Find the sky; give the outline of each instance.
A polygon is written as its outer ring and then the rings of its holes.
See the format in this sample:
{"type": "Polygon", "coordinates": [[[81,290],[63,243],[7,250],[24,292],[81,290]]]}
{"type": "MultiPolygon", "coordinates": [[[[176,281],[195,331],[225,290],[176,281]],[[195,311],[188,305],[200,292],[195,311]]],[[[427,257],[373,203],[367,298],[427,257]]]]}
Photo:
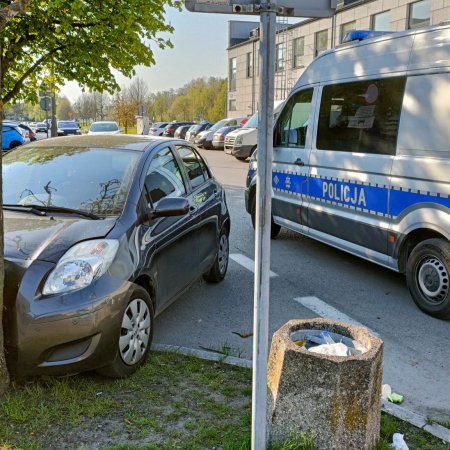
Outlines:
{"type": "MultiPolygon", "coordinates": [[[[204,77],[218,77],[225,78],[227,74],[227,56],[228,20],[247,20],[259,22],[259,16],[200,13],[189,12],[185,9],[181,12],[171,7],[167,12],[166,17],[175,29],[174,34],[168,35],[174,45],[173,49],[160,50],[156,45],[152,47],[155,57],[155,65],[151,67],[136,66],[136,75],[146,82],[150,91],[154,93],[172,88],[177,90],[193,79],[204,77]]],[[[68,82],[61,90],[61,94],[69,98],[72,102],[76,100],[82,91],[76,82],[68,82]]],[[[131,80],[117,73],[116,78],[120,86],[129,84],[131,80]]]]}

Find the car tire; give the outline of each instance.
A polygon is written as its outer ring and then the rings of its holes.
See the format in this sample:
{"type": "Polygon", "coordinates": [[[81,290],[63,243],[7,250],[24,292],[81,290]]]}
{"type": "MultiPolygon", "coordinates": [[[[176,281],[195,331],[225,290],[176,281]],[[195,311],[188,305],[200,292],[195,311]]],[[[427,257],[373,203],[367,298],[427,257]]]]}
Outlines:
{"type": "MultiPolygon", "coordinates": [[[[256,194],[252,197],[251,204],[251,218],[252,224],[254,231],[256,228],[256,194]]],[[[271,239],[275,239],[279,234],[281,230],[281,226],[275,223],[271,214],[271,239]]]]}
{"type": "Polygon", "coordinates": [[[218,245],[218,250],[213,264],[209,271],[203,274],[203,278],[208,282],[217,283],[223,280],[226,274],[228,266],[229,258],[229,237],[226,229],[223,227],[219,236],[218,245]]]}
{"type": "Polygon", "coordinates": [[[417,306],[429,315],[442,319],[450,319],[450,243],[444,239],[435,238],[428,239],[418,244],[412,251],[407,261],[406,272],[407,284],[412,297],[417,306]]]}
{"type": "Polygon", "coordinates": [[[114,378],[123,378],[127,377],[136,371],[146,361],[152,343],[154,323],[154,311],[152,302],[149,295],[146,290],[136,285],[123,311],[117,346],[117,351],[114,359],[111,364],[97,370],[102,375],[114,378]],[[134,348],[134,351],[129,352],[134,348]]]}
{"type": "Polygon", "coordinates": [[[22,144],[18,141],[12,141],[10,144],[9,149],[11,150],[21,145],[22,144]]]}

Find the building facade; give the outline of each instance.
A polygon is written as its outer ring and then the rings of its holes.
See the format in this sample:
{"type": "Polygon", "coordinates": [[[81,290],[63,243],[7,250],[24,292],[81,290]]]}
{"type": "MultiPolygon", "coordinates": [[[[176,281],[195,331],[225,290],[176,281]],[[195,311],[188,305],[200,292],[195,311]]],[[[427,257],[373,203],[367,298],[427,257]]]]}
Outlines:
{"type": "MultiPolygon", "coordinates": [[[[338,0],[338,6],[334,18],[316,19],[309,19],[293,25],[288,25],[286,18],[278,17],[278,30],[276,35],[275,70],[275,100],[284,100],[307,65],[320,53],[340,44],[347,32],[357,29],[397,32],[419,27],[438,24],[450,20],[450,0],[338,0]]],[[[229,25],[228,70],[228,95],[227,110],[228,116],[248,116],[257,111],[259,94],[259,22],[234,22],[229,25]]]]}

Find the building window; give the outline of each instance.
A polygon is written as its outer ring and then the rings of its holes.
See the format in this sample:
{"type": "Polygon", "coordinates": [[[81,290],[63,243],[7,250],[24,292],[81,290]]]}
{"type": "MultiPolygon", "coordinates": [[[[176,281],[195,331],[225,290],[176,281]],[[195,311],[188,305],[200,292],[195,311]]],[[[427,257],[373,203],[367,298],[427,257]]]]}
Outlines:
{"type": "Polygon", "coordinates": [[[431,0],[422,0],[409,4],[408,28],[410,29],[430,25],[431,23],[431,0]]]}
{"type": "Polygon", "coordinates": [[[294,39],[293,44],[293,68],[303,67],[304,45],[304,37],[302,37],[294,39]]]}
{"type": "Polygon", "coordinates": [[[372,30],[381,31],[391,31],[390,18],[391,14],[390,11],[386,11],[378,14],[373,15],[372,18],[371,23],[372,21],[372,27],[371,25],[372,30]]]}
{"type": "Polygon", "coordinates": [[[315,36],[315,56],[317,56],[328,48],[328,30],[323,30],[321,31],[316,33],[315,36]]]}
{"type": "Polygon", "coordinates": [[[342,43],[344,38],[348,32],[349,32],[356,29],[356,21],[352,21],[341,25],[340,36],[340,43],[342,43]]]}
{"type": "Polygon", "coordinates": [[[284,69],[285,57],[285,43],[281,43],[276,45],[276,65],[275,70],[277,71],[281,71],[284,69]]]}
{"type": "Polygon", "coordinates": [[[319,123],[317,135],[317,149],[362,153],[395,155],[397,136],[406,78],[400,77],[374,80],[369,80],[340,84],[327,85],[323,89],[319,117],[319,123]]]}
{"type": "Polygon", "coordinates": [[[228,110],[231,111],[236,111],[236,99],[230,99],[229,101],[229,105],[228,110]]]}
{"type": "Polygon", "coordinates": [[[253,54],[252,52],[248,52],[246,56],[247,62],[246,66],[247,68],[247,78],[252,78],[253,76],[253,54]]]}
{"type": "Polygon", "coordinates": [[[232,91],[236,90],[236,85],[237,65],[237,59],[232,57],[229,61],[229,91],[232,91]]]}

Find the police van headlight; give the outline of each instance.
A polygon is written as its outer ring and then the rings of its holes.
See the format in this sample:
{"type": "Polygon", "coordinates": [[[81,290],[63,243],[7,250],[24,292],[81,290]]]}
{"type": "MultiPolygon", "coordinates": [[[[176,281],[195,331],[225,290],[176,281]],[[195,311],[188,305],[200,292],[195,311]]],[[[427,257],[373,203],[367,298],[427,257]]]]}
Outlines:
{"type": "Polygon", "coordinates": [[[242,144],[243,140],[243,137],[242,136],[238,136],[235,141],[235,144],[239,145],[242,144]]]}

